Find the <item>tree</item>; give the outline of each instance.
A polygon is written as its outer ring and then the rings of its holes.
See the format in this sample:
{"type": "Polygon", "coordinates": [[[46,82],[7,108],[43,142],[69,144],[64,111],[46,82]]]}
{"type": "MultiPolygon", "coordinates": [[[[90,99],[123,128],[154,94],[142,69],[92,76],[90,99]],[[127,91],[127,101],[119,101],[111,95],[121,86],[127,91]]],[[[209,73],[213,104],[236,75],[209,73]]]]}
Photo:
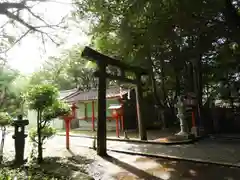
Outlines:
{"type": "Polygon", "coordinates": [[[86,68],[87,61],[85,59],[81,58],[81,46],[74,46],[70,49],[68,49],[62,52],[62,54],[58,57],[50,57],[48,60],[43,63],[41,70],[38,71],[33,74],[30,79],[30,83],[33,84],[49,83],[57,85],[60,90],[64,90],[73,88],[77,88],[80,90],[88,90],[92,88],[96,88],[97,86],[97,81],[95,77],[94,79],[93,73],[93,69],[89,68],[86,68]]]}
{"type": "Polygon", "coordinates": [[[165,1],[158,2],[153,0],[143,1],[99,1],[95,0],[81,1],[76,0],[76,9],[74,14],[76,18],[86,18],[93,19],[92,26],[90,33],[93,37],[93,41],[92,46],[109,55],[114,57],[118,57],[129,63],[148,67],[151,73],[152,85],[156,101],[160,108],[162,114],[164,114],[164,109],[169,108],[174,109],[173,105],[176,101],[176,97],[187,92],[195,92],[197,96],[197,100],[200,110],[203,105],[203,101],[206,96],[205,91],[211,89],[212,93],[217,88],[221,78],[224,73],[218,73],[223,71],[230,75],[231,74],[236,75],[236,71],[231,67],[239,67],[235,61],[239,56],[239,46],[235,46],[235,50],[229,50],[237,41],[239,34],[235,26],[230,26],[233,16],[238,17],[236,10],[240,6],[230,0],[214,1],[209,0],[205,1],[165,1]],[[217,77],[213,78],[218,70],[217,77]],[[232,8],[236,8],[233,13],[232,8]],[[226,13],[227,9],[230,14],[226,13]]]}
{"type": "Polygon", "coordinates": [[[0,125],[2,133],[2,136],[0,150],[0,163],[1,163],[3,159],[3,155],[4,143],[6,132],[6,126],[11,124],[12,119],[8,113],[4,112],[0,112],[0,125]]]}
{"type": "Polygon", "coordinates": [[[49,127],[49,122],[54,118],[60,116],[66,115],[70,113],[70,109],[67,105],[62,102],[58,101],[58,92],[57,88],[51,85],[37,85],[28,89],[27,93],[25,95],[26,100],[30,109],[38,111],[37,112],[37,127],[35,130],[31,131],[30,136],[32,140],[38,144],[38,162],[41,163],[43,159],[43,156],[42,147],[44,143],[44,140],[52,136],[55,132],[52,128],[49,127]]]}
{"type": "Polygon", "coordinates": [[[22,77],[20,73],[14,70],[10,69],[6,66],[2,66],[1,68],[0,66],[0,109],[3,111],[8,112],[11,116],[15,116],[22,111],[22,108],[21,103],[22,105],[21,93],[27,85],[27,81],[28,82],[24,77],[22,77]],[[23,82],[24,80],[24,84],[23,82]]]}
{"type": "Polygon", "coordinates": [[[57,28],[65,28],[63,25],[65,17],[58,23],[54,24],[47,21],[45,17],[40,13],[36,10],[38,5],[42,3],[48,3],[51,1],[45,0],[21,0],[15,1],[7,0],[0,3],[0,15],[4,17],[0,27],[1,31],[0,35],[1,39],[0,50],[1,59],[5,58],[5,54],[15,45],[19,43],[23,38],[32,33],[37,33],[44,44],[47,39],[54,43],[58,45],[60,42],[55,32],[57,28]],[[21,33],[19,36],[17,35],[16,30],[21,33]]]}

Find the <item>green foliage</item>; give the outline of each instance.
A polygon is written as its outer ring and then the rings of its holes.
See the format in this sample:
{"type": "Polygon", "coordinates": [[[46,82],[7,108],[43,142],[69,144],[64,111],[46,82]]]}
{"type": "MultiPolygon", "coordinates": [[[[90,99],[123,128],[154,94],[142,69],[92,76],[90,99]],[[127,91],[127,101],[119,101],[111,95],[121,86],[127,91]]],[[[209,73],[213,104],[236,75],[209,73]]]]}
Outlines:
{"type": "Polygon", "coordinates": [[[65,177],[61,178],[56,178],[52,175],[45,174],[45,173],[38,169],[33,169],[25,170],[21,168],[16,169],[8,168],[1,168],[0,171],[0,180],[16,180],[20,179],[35,180],[58,180],[65,179],[65,177]]]}
{"type": "Polygon", "coordinates": [[[80,89],[89,89],[92,87],[96,87],[96,81],[92,75],[93,71],[90,69],[85,68],[86,60],[82,59],[81,56],[81,51],[82,47],[80,46],[75,46],[70,49],[63,51],[61,55],[58,57],[50,57],[43,65],[42,69],[36,72],[32,75],[30,80],[31,84],[43,84],[47,83],[52,84],[56,84],[60,90],[64,90],[78,87],[80,89]]]}
{"type": "Polygon", "coordinates": [[[45,107],[46,108],[51,107],[55,102],[58,97],[58,89],[55,87],[51,85],[47,84],[43,85],[36,85],[29,88],[25,95],[25,97],[30,109],[43,111],[45,107]]]}
{"type": "Polygon", "coordinates": [[[96,68],[96,64],[89,62],[81,57],[82,47],[83,46],[77,45],[71,48],[64,51],[57,57],[50,57],[47,61],[43,63],[42,69],[36,72],[32,75],[30,79],[30,83],[34,85],[50,83],[48,84],[55,84],[61,90],[65,90],[75,88],[85,91],[92,89],[97,87],[97,79],[93,76],[93,72],[94,72],[96,68]]]}
{"type": "Polygon", "coordinates": [[[4,112],[0,112],[0,126],[3,126],[1,127],[9,125],[12,123],[12,119],[10,115],[8,113],[4,112]]]}
{"type": "Polygon", "coordinates": [[[21,85],[20,81],[18,80],[20,75],[17,71],[11,70],[7,68],[9,67],[4,66],[0,66],[0,107],[1,111],[4,111],[9,113],[10,115],[15,116],[18,114],[16,113],[21,111],[21,107],[22,101],[20,95],[21,92],[25,87],[21,85]]]}
{"type": "Polygon", "coordinates": [[[56,101],[52,106],[48,108],[43,111],[43,119],[46,120],[50,120],[57,117],[68,115],[71,113],[71,109],[69,105],[68,104],[61,101],[56,101]]]}
{"type": "Polygon", "coordinates": [[[38,147],[38,163],[42,162],[43,158],[42,151],[42,146],[44,142],[44,140],[49,138],[53,136],[55,134],[55,130],[53,128],[49,127],[49,121],[61,114],[65,114],[69,112],[69,109],[66,107],[67,105],[58,100],[58,90],[55,86],[48,84],[42,84],[44,85],[39,85],[33,86],[29,88],[24,96],[30,108],[37,111],[37,128],[31,131],[29,135],[31,140],[36,143],[37,143],[38,147]]]}
{"type": "MultiPolygon", "coordinates": [[[[75,6],[74,17],[78,20],[83,18],[94,19],[91,25],[90,33],[93,37],[92,44],[95,48],[108,55],[123,60],[128,63],[153,69],[152,76],[157,87],[156,90],[162,103],[169,106],[174,103],[176,96],[187,91],[196,91],[197,99],[206,99],[212,96],[219,87],[219,85],[223,78],[227,79],[231,78],[231,83],[234,84],[239,80],[239,40],[239,33],[231,22],[237,22],[238,15],[234,16],[228,14],[233,12],[226,3],[232,1],[213,1],[209,0],[205,1],[198,0],[194,1],[179,1],[175,0],[158,2],[153,0],[125,1],[121,0],[105,1],[92,0],[84,1],[76,0],[75,6]],[[192,71],[190,65],[194,65],[195,71],[192,71]],[[233,16],[237,19],[232,20],[233,16]]],[[[239,10],[239,4],[233,5],[239,10]]],[[[218,91],[216,98],[220,97],[218,91]]]]}
{"type": "MultiPolygon", "coordinates": [[[[52,137],[56,134],[56,130],[54,128],[46,126],[47,127],[42,128],[41,131],[42,141],[44,144],[45,140],[46,140],[52,137]]],[[[35,129],[31,129],[29,133],[30,140],[33,142],[37,143],[38,141],[37,137],[38,138],[37,130],[35,127],[35,129]]]]}

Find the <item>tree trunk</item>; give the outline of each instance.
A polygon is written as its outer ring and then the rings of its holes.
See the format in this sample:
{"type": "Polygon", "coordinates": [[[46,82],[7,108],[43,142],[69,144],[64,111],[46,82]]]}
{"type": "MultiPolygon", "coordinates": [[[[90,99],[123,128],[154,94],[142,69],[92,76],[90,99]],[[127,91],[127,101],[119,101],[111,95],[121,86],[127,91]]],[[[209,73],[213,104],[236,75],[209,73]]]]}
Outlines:
{"type": "Polygon", "coordinates": [[[194,90],[196,94],[197,103],[197,107],[195,112],[198,125],[197,123],[198,127],[199,126],[203,125],[201,123],[201,116],[202,102],[202,98],[203,92],[202,94],[203,89],[202,80],[202,55],[198,55],[200,56],[196,59],[196,62],[194,68],[194,90]]]}
{"type": "Polygon", "coordinates": [[[189,90],[190,92],[194,92],[194,68],[192,62],[190,62],[189,65],[189,90]]]}
{"type": "Polygon", "coordinates": [[[2,107],[5,99],[6,91],[6,87],[4,87],[0,96],[0,107],[2,107]]]}
{"type": "Polygon", "coordinates": [[[161,88],[163,95],[163,107],[161,111],[160,112],[161,114],[162,126],[163,124],[162,129],[165,129],[167,127],[166,122],[165,114],[166,102],[167,98],[165,88],[165,72],[164,65],[164,61],[161,57],[160,61],[161,65],[161,88]]]}
{"type": "Polygon", "coordinates": [[[175,87],[175,94],[174,101],[176,101],[178,96],[180,96],[181,89],[180,84],[179,74],[180,72],[175,68],[174,72],[175,70],[175,82],[176,80],[175,87]]]}
{"type": "Polygon", "coordinates": [[[163,126],[164,127],[166,126],[165,121],[163,121],[161,120],[165,119],[164,115],[164,111],[163,113],[162,110],[164,107],[164,105],[162,104],[157,92],[156,80],[155,77],[153,69],[154,69],[154,64],[152,60],[150,54],[149,56],[149,62],[151,62],[151,64],[149,64],[151,83],[155,102],[155,112],[157,116],[157,120],[161,121],[162,121],[163,126]]]}
{"type": "Polygon", "coordinates": [[[202,74],[202,55],[200,55],[200,57],[198,59],[198,63],[197,67],[198,71],[198,82],[197,80],[198,86],[198,95],[199,107],[202,108],[202,103],[203,89],[202,74]]]}
{"type": "Polygon", "coordinates": [[[1,127],[2,132],[2,136],[0,148],[0,163],[1,163],[3,159],[3,155],[4,143],[6,132],[6,127],[4,126],[5,127],[1,127]]]}
{"type": "Polygon", "coordinates": [[[41,127],[41,116],[42,112],[38,110],[37,115],[37,127],[38,143],[38,163],[41,163],[43,160],[43,153],[42,146],[41,127]]]}

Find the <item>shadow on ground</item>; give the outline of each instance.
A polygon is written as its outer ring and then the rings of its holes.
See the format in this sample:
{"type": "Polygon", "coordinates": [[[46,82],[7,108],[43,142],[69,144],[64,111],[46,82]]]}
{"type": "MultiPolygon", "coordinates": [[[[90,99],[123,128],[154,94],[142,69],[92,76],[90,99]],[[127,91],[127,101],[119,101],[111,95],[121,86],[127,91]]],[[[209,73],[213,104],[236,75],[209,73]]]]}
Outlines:
{"type": "MultiPolygon", "coordinates": [[[[163,180],[150,174],[129,164],[113,157],[112,156],[108,156],[104,158],[105,160],[110,162],[118,166],[119,166],[127,171],[141,179],[156,180],[163,180]]],[[[123,178],[127,180],[128,176],[130,179],[131,175],[128,175],[128,173],[123,173],[119,174],[117,178],[121,179],[123,178]],[[119,175],[124,177],[120,178],[122,177],[119,177],[119,175]]]]}
{"type": "Polygon", "coordinates": [[[149,180],[216,180],[238,180],[240,176],[240,168],[233,168],[221,166],[199,163],[194,163],[183,161],[175,161],[164,159],[150,158],[146,157],[129,155],[111,152],[108,156],[100,159],[96,162],[93,162],[89,167],[88,171],[94,178],[104,180],[144,180],[142,179],[149,180]]]}
{"type": "Polygon", "coordinates": [[[73,152],[70,150],[67,151],[71,154],[71,156],[67,158],[70,162],[75,163],[80,165],[81,164],[82,164],[86,165],[91,163],[95,160],[92,159],[89,159],[83,156],[77,155],[73,152]]]}
{"type": "Polygon", "coordinates": [[[41,180],[45,178],[49,179],[54,178],[65,180],[74,177],[80,177],[87,180],[92,178],[88,176],[85,170],[85,166],[89,163],[91,163],[92,162],[85,157],[81,156],[77,156],[65,158],[57,157],[45,157],[43,162],[40,164],[33,163],[30,165],[23,166],[21,167],[13,165],[13,161],[6,162],[0,166],[0,171],[4,176],[2,177],[10,178],[6,175],[10,174],[10,177],[13,178],[17,177],[19,179],[29,177],[34,178],[34,180],[41,180]]]}
{"type": "MultiPolygon", "coordinates": [[[[235,168],[231,167],[221,166],[207,164],[195,163],[180,161],[169,161],[162,159],[155,159],[155,162],[164,168],[165,170],[166,171],[170,173],[171,180],[185,179],[188,180],[214,180],[212,179],[221,180],[238,180],[240,176],[240,168],[235,168]]],[[[158,167],[152,169],[148,169],[147,172],[156,172],[158,171],[158,167]]],[[[147,159],[143,158],[142,161],[147,161],[147,159]]]]}

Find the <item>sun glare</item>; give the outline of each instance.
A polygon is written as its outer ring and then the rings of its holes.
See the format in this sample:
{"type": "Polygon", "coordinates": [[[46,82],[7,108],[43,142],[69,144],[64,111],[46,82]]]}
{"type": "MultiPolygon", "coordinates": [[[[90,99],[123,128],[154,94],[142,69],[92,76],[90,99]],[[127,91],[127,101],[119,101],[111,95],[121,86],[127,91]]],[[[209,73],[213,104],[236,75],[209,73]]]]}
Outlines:
{"type": "MultiPolygon", "coordinates": [[[[15,46],[9,51],[8,55],[8,59],[9,65],[13,68],[18,70],[24,74],[29,74],[35,71],[40,67],[42,62],[46,60],[48,56],[52,56],[56,55],[60,53],[61,49],[56,47],[54,43],[48,42],[45,45],[45,51],[43,51],[43,46],[42,41],[37,38],[37,37],[33,35],[29,35],[23,39],[19,45],[15,46]]],[[[42,3],[41,5],[36,6],[35,11],[40,12],[38,13],[44,14],[44,18],[50,22],[56,24],[61,21],[62,17],[66,15],[70,12],[72,8],[71,4],[71,0],[59,0],[46,3],[42,3]]],[[[64,40],[64,44],[62,48],[66,48],[70,47],[75,44],[88,44],[90,38],[82,33],[80,28],[75,27],[71,27],[70,32],[66,33],[61,32],[57,32],[64,40]]],[[[5,18],[0,18],[3,19],[5,18]]]]}

